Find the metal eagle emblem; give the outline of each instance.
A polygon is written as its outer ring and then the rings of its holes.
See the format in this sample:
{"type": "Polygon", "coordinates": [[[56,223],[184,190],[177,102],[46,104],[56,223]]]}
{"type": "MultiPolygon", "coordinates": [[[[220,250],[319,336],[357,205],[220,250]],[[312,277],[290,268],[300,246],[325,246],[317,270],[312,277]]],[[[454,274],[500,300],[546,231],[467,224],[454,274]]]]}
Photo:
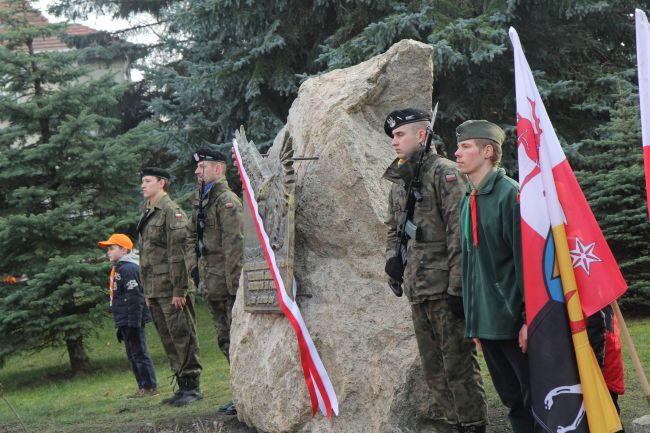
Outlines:
{"type": "MultiPolygon", "coordinates": [[[[249,176],[258,205],[258,209],[284,282],[285,289],[291,297],[294,277],[295,195],[295,176],[293,154],[293,143],[289,133],[285,130],[282,146],[271,148],[268,155],[262,156],[253,143],[248,141],[243,126],[235,133],[244,167],[249,176]]],[[[259,239],[249,204],[244,194],[243,205],[244,249],[242,273],[242,281],[245,312],[282,313],[279,304],[275,284],[259,239]]]]}

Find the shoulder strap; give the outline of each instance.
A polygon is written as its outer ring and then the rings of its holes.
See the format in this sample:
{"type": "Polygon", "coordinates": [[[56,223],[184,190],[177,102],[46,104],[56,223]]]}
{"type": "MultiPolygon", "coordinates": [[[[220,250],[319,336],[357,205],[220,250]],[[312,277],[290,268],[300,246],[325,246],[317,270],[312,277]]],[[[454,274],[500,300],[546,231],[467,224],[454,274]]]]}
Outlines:
{"type": "Polygon", "coordinates": [[[438,200],[438,193],[436,185],[436,173],[438,166],[440,155],[436,154],[433,154],[434,159],[432,162],[432,168],[434,173],[432,185],[434,198],[436,206],[435,206],[439,216],[440,220],[444,222],[444,220],[440,208],[441,203],[438,200]]]}

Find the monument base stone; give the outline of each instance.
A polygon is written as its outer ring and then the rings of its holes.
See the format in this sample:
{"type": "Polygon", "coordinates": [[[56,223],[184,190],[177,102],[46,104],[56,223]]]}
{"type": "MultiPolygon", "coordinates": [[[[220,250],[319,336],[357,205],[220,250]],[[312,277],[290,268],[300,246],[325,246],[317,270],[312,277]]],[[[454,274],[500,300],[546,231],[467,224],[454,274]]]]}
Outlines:
{"type": "Polygon", "coordinates": [[[295,233],[294,274],[302,314],[338,396],[340,414],[329,419],[319,415],[312,417],[310,399],[303,375],[295,333],[284,315],[245,311],[243,297],[239,296],[234,306],[230,348],[232,392],[240,420],[261,432],[275,433],[366,432],[413,432],[432,431],[430,420],[439,416],[424,380],[416,344],[408,300],[394,296],[388,287],[384,272],[387,199],[388,183],[380,178],[395,156],[383,128],[384,119],[390,111],[407,106],[430,110],[433,78],[432,47],[405,39],[392,47],[387,52],[359,65],[326,73],[303,83],[289,113],[287,123],[276,139],[266,158],[279,158],[280,149],[289,137],[295,156],[318,156],[319,160],[296,160],[293,165],[295,172],[295,233]]]}

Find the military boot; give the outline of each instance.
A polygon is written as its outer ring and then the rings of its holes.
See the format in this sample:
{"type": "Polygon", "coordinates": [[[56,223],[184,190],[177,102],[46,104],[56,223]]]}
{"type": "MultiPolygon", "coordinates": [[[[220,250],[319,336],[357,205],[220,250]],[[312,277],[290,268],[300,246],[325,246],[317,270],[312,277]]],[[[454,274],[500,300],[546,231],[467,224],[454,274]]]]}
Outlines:
{"type": "Polygon", "coordinates": [[[179,387],[172,396],[166,398],[161,401],[161,404],[173,404],[179,399],[183,396],[185,389],[185,379],[178,376],[176,376],[176,383],[177,383],[179,387]]]}
{"type": "Polygon", "coordinates": [[[230,407],[225,410],[225,414],[231,416],[237,415],[237,410],[235,405],[234,403],[230,405],[230,407]]]}
{"type": "Polygon", "coordinates": [[[183,406],[195,401],[202,400],[202,395],[200,391],[199,380],[199,376],[189,376],[187,377],[181,378],[185,384],[185,388],[180,398],[176,399],[172,404],[174,406],[183,406]]]}
{"type": "Polygon", "coordinates": [[[218,411],[220,412],[224,412],[234,403],[231,401],[219,406],[218,411]]]}

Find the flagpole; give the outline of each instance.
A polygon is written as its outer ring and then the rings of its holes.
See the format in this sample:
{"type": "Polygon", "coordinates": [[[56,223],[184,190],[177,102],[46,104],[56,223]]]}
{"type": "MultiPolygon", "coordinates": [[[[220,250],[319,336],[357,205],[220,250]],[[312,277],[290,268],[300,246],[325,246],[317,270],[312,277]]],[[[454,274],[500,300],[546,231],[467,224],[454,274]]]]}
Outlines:
{"type": "Polygon", "coordinates": [[[585,316],[582,311],[578,290],[566,236],[565,225],[562,223],[552,228],[552,234],[556,249],[556,257],[560,273],[572,338],[574,345],[588,423],[590,432],[615,432],[622,429],[620,418],[617,413],[587,336],[585,316]],[[599,400],[597,396],[602,396],[604,400],[599,400]],[[608,419],[607,411],[612,418],[608,419]],[[614,426],[607,421],[614,422],[614,426]]]}
{"type": "Polygon", "coordinates": [[[642,146],[644,159],[647,203],[648,207],[648,218],[650,222],[650,66],[648,63],[650,60],[650,29],[646,14],[640,9],[635,9],[635,16],[636,38],[637,51],[638,82],[640,109],[641,130],[642,146]]]}
{"type": "Polygon", "coordinates": [[[649,405],[650,405],[650,385],[647,378],[636,350],[630,334],[617,302],[615,300],[612,304],[619,326],[620,335],[622,333],[628,353],[630,356],[634,367],[643,389],[644,394],[649,405]]]}
{"type": "Polygon", "coordinates": [[[580,385],[590,433],[613,433],[622,429],[620,419],[588,339],[578,283],[585,292],[586,310],[591,314],[609,304],[626,290],[626,285],[569,164],[543,104],[517,34],[513,27],[509,31],[515,55],[515,77],[519,142],[520,168],[522,160],[529,171],[523,183],[530,186],[522,187],[522,201],[536,199],[540,204],[540,215],[530,215],[529,221],[524,219],[524,209],[522,205],[522,220],[527,222],[529,228],[543,238],[548,239],[548,227],[552,228],[552,237],[569,323],[569,329],[573,343],[580,385]],[[569,233],[578,250],[582,244],[579,236],[589,240],[590,251],[599,243],[599,257],[591,257],[592,261],[603,262],[602,268],[594,268],[590,276],[590,261],[575,262],[568,240],[569,233]],[[574,264],[585,272],[575,275],[574,264]],[[590,287],[594,282],[599,283],[592,292],[590,287]]]}

